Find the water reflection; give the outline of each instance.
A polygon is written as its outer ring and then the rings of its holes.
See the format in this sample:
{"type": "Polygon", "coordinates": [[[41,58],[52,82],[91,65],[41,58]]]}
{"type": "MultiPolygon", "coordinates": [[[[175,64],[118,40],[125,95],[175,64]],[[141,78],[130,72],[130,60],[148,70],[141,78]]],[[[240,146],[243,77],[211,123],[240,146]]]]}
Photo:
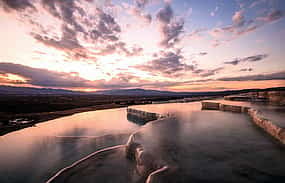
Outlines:
{"type": "MultiPolygon", "coordinates": [[[[156,159],[178,169],[177,174],[167,178],[168,182],[256,182],[284,182],[285,178],[285,164],[279,162],[285,162],[285,150],[283,146],[259,129],[252,123],[247,115],[243,114],[227,112],[204,110],[206,111],[197,110],[197,104],[179,104],[163,106],[153,106],[149,105],[141,106],[136,106],[142,110],[156,110],[156,112],[167,112],[175,114],[176,119],[166,120],[160,123],[156,123],[148,124],[140,130],[140,134],[137,139],[138,143],[143,144],[144,149],[154,155],[156,159]]],[[[165,180],[160,182],[166,182],[165,180]]]]}
{"type": "Polygon", "coordinates": [[[147,121],[141,118],[136,115],[135,115],[128,113],[127,116],[127,118],[129,121],[139,125],[143,125],[147,123],[147,121]]]}
{"type": "Polygon", "coordinates": [[[60,169],[89,154],[99,149],[115,145],[123,144],[127,141],[129,134],[136,130],[139,126],[136,124],[129,122],[126,117],[126,108],[116,109],[98,111],[82,113],[38,124],[34,127],[23,129],[0,137],[0,160],[1,164],[0,169],[0,183],[12,183],[20,182],[24,183],[43,182],[46,180],[60,169]]]}
{"type": "MultiPolygon", "coordinates": [[[[179,177],[189,177],[189,182],[195,181],[207,182],[202,173],[207,172],[212,180],[223,181],[225,177],[229,178],[236,176],[236,180],[242,182],[247,181],[237,175],[247,173],[249,164],[269,173],[276,173],[276,175],[284,175],[284,166],[278,162],[284,161],[284,148],[279,149],[260,131],[254,128],[246,115],[214,111],[201,111],[201,102],[180,103],[133,106],[138,109],[161,114],[174,114],[177,119],[164,123],[149,123],[143,129],[143,140],[147,149],[151,149],[162,159],[167,160],[170,164],[179,165],[183,174],[179,177]]],[[[0,183],[33,182],[43,182],[60,169],[85,156],[101,148],[125,143],[130,133],[137,130],[142,123],[131,116],[127,116],[126,108],[83,113],[46,122],[33,127],[14,132],[0,137],[0,183]]],[[[255,173],[256,177],[261,176],[259,173],[255,173]]]]}

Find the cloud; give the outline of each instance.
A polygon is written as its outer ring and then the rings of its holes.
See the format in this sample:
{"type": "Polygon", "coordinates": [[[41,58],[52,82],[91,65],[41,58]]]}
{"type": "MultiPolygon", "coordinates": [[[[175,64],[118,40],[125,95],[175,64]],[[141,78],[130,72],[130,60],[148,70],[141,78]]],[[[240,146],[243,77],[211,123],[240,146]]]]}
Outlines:
{"type": "Polygon", "coordinates": [[[255,55],[247,57],[241,58],[237,58],[233,60],[224,62],[224,64],[238,65],[239,64],[242,62],[255,62],[260,61],[268,57],[268,55],[266,54],[257,54],[259,55],[255,55]]]}
{"type": "Polygon", "coordinates": [[[207,77],[212,76],[218,74],[222,69],[223,71],[224,67],[220,67],[213,69],[201,69],[194,67],[194,69],[192,71],[193,73],[198,75],[199,76],[205,78],[203,77],[207,77]]]}
{"type": "Polygon", "coordinates": [[[211,11],[210,15],[212,16],[216,16],[215,15],[219,8],[217,5],[213,11],[211,11]]]}
{"type": "Polygon", "coordinates": [[[62,29],[62,37],[58,40],[51,38],[48,37],[43,35],[37,34],[32,33],[32,36],[38,41],[43,43],[48,46],[54,47],[58,49],[67,50],[71,50],[82,47],[78,42],[77,38],[76,37],[76,32],[66,26],[63,26],[62,29]]]}
{"type": "Polygon", "coordinates": [[[221,70],[225,69],[222,67],[218,67],[218,68],[207,70],[202,70],[202,72],[200,74],[201,77],[207,77],[212,76],[218,74],[221,70]]]}
{"type": "Polygon", "coordinates": [[[59,87],[64,88],[83,87],[94,87],[95,85],[88,80],[82,78],[78,76],[78,73],[70,73],[53,71],[45,69],[33,68],[31,67],[18,64],[10,63],[0,63],[0,72],[8,74],[15,74],[25,78],[27,78],[27,80],[25,84],[29,84],[37,86],[48,87],[59,87]]]}
{"type": "Polygon", "coordinates": [[[201,52],[197,55],[203,56],[209,54],[206,52],[201,52]]]}
{"type": "Polygon", "coordinates": [[[71,73],[53,71],[45,69],[31,67],[19,64],[9,63],[5,63],[1,62],[0,65],[0,83],[11,84],[15,84],[19,85],[26,84],[43,87],[66,88],[85,88],[108,89],[128,88],[139,87],[143,87],[147,86],[158,87],[171,86],[176,84],[178,82],[156,82],[144,80],[137,76],[135,76],[130,73],[120,73],[110,80],[109,81],[103,80],[90,81],[80,77],[77,72],[69,72],[71,73]],[[15,80],[9,79],[9,75],[17,76],[21,78],[25,78],[27,81],[15,80]],[[134,79],[137,82],[133,82],[134,79]]]}
{"type": "Polygon", "coordinates": [[[269,80],[285,80],[285,71],[280,71],[282,72],[278,72],[267,74],[263,74],[251,75],[236,77],[227,77],[221,78],[218,80],[223,81],[252,81],[269,80]]]}
{"type": "Polygon", "coordinates": [[[241,36],[254,31],[263,26],[269,23],[274,22],[280,19],[285,17],[285,15],[284,11],[278,10],[272,10],[268,13],[266,15],[250,19],[251,20],[246,20],[243,14],[244,14],[244,9],[235,12],[233,16],[232,17],[232,24],[227,26],[215,28],[209,31],[209,33],[213,38],[216,41],[211,45],[214,47],[221,45],[221,43],[225,43],[233,40],[236,39],[241,36]]]}
{"type": "Polygon", "coordinates": [[[202,38],[201,33],[206,31],[208,29],[197,29],[193,31],[187,36],[191,39],[189,40],[197,40],[201,38],[201,36],[202,38]]]}
{"type": "Polygon", "coordinates": [[[241,9],[240,11],[236,11],[232,18],[233,23],[234,25],[239,27],[244,25],[245,21],[244,19],[243,12],[241,9]]]}
{"type": "Polygon", "coordinates": [[[182,32],[183,32],[184,24],[184,19],[181,18],[177,20],[178,19],[174,19],[174,14],[172,9],[169,3],[166,3],[165,7],[160,9],[157,14],[156,17],[159,23],[159,30],[162,36],[162,41],[161,39],[160,45],[167,48],[172,47],[178,42],[180,41],[179,37],[182,32]]]}
{"type": "Polygon", "coordinates": [[[176,43],[180,41],[179,36],[183,31],[184,24],[184,20],[182,19],[179,20],[181,21],[176,21],[166,25],[163,25],[160,30],[163,36],[163,38],[161,42],[159,43],[164,47],[171,47],[175,45],[176,43]]]}
{"type": "Polygon", "coordinates": [[[240,70],[240,71],[245,72],[250,72],[254,70],[251,68],[243,68],[241,69],[240,70]]]}
{"type": "Polygon", "coordinates": [[[194,69],[194,66],[183,63],[183,56],[181,56],[179,50],[178,52],[174,52],[168,51],[170,52],[162,52],[160,57],[152,60],[150,61],[145,65],[136,66],[137,69],[143,70],[149,72],[150,72],[154,75],[158,75],[162,74],[164,76],[168,76],[166,77],[173,76],[179,76],[185,74],[185,72],[189,71],[194,69]]]}
{"type": "Polygon", "coordinates": [[[278,20],[284,17],[285,15],[284,11],[278,10],[274,10],[270,12],[265,16],[256,18],[258,19],[256,20],[261,20],[268,23],[278,20]]]}
{"type": "Polygon", "coordinates": [[[249,6],[249,8],[253,8],[261,4],[266,2],[266,0],[255,0],[257,1],[253,1],[249,6]]]}
{"type": "MultiPolygon", "coordinates": [[[[128,45],[120,39],[121,28],[113,16],[94,5],[90,6],[93,1],[83,0],[85,1],[73,0],[64,1],[58,0],[41,0],[36,4],[39,9],[40,5],[46,11],[36,12],[30,12],[31,14],[22,20],[29,24],[32,28],[30,34],[34,39],[46,46],[54,48],[65,53],[65,56],[72,59],[82,59],[86,60],[90,59],[95,60],[97,55],[102,55],[118,53],[119,54],[123,53],[128,56],[133,56],[141,53],[143,49],[135,45],[128,45]],[[51,25],[46,22],[42,22],[35,18],[40,13],[46,15],[51,15],[52,21],[56,22],[61,26],[59,30],[57,29],[56,25],[51,25]]],[[[14,6],[21,2],[27,2],[22,5],[29,5],[34,6],[35,1],[20,0],[16,1],[9,1],[9,5],[14,6]]],[[[151,21],[151,16],[142,14],[140,15],[147,21],[151,21]]],[[[27,15],[29,12],[25,12],[27,15]]]]}
{"type": "Polygon", "coordinates": [[[149,0],[134,0],[135,3],[138,8],[144,8],[149,2],[149,0]]]}
{"type": "Polygon", "coordinates": [[[164,8],[161,8],[158,12],[156,16],[159,22],[163,23],[161,24],[166,24],[170,23],[170,22],[173,17],[173,11],[170,5],[170,4],[167,3],[164,8]]]}
{"type": "Polygon", "coordinates": [[[6,9],[6,11],[13,10],[17,10],[21,11],[26,9],[29,8],[36,10],[35,9],[35,8],[31,2],[29,1],[31,0],[1,0],[0,3],[0,5],[3,5],[5,11],[6,9]]]}
{"type": "Polygon", "coordinates": [[[140,55],[143,50],[143,48],[136,46],[132,46],[134,47],[128,48],[126,47],[126,43],[122,42],[114,42],[116,43],[106,45],[105,47],[99,50],[100,51],[95,54],[98,55],[107,55],[112,54],[116,52],[123,54],[125,54],[127,56],[133,56],[140,55]]]}
{"type": "Polygon", "coordinates": [[[77,22],[75,16],[74,17],[75,12],[84,13],[84,12],[81,8],[76,5],[76,0],[60,1],[62,0],[42,0],[41,2],[43,7],[53,16],[62,20],[65,24],[70,24],[68,25],[73,26],[76,31],[80,32],[84,32],[84,28],[79,24],[77,22]]]}
{"type": "Polygon", "coordinates": [[[62,36],[60,39],[52,38],[54,37],[49,37],[45,34],[43,34],[31,33],[32,37],[38,41],[39,42],[49,47],[51,47],[64,52],[71,58],[76,59],[82,58],[95,60],[95,57],[91,56],[89,51],[86,49],[81,45],[80,44],[77,39],[76,32],[72,29],[68,28],[65,24],[62,27],[62,36]]]}
{"type": "MultiPolygon", "coordinates": [[[[174,86],[185,83],[185,82],[176,81],[172,82],[165,81],[161,82],[155,81],[144,80],[139,77],[134,75],[131,73],[126,73],[126,72],[118,74],[110,80],[100,80],[92,81],[82,78],[75,72],[65,73],[67,72],[60,72],[39,68],[35,68],[19,64],[9,63],[5,63],[1,62],[0,65],[0,82],[7,84],[15,84],[19,85],[26,84],[43,87],[66,88],[85,88],[108,89],[128,88],[141,87],[163,87],[174,86]],[[18,76],[26,79],[26,81],[16,80],[9,79],[9,75],[13,75],[18,76]]],[[[192,82],[187,81],[188,84],[192,82]]]]}
{"type": "MultiPolygon", "coordinates": [[[[105,12],[109,9],[104,10],[91,3],[94,1],[84,0],[70,0],[66,1],[58,0],[44,0],[38,1],[18,0],[16,1],[12,0],[10,1],[2,1],[6,4],[15,8],[20,7],[21,2],[23,2],[22,6],[35,6],[39,8],[41,6],[46,11],[36,12],[25,12],[27,15],[23,21],[31,26],[32,26],[30,34],[34,39],[46,46],[54,48],[65,53],[68,58],[77,59],[89,59],[96,60],[96,54],[101,55],[112,54],[116,53],[120,54],[122,53],[128,56],[133,56],[137,54],[139,55],[143,50],[142,48],[135,45],[128,45],[120,39],[121,28],[112,15],[105,12]],[[48,22],[40,21],[36,18],[39,13],[45,15],[50,14],[53,22],[57,22],[61,26],[59,30],[57,29],[56,25],[50,25],[48,22]]],[[[138,9],[137,16],[138,16],[148,22],[151,22],[151,15],[142,13],[141,9],[138,9]]],[[[139,7],[144,7],[149,1],[137,1],[139,7]]]]}
{"type": "Polygon", "coordinates": [[[136,7],[130,7],[130,11],[129,9],[131,15],[133,15],[139,19],[145,22],[146,23],[151,23],[152,19],[152,16],[149,14],[142,13],[144,12],[140,9],[136,7]]]}

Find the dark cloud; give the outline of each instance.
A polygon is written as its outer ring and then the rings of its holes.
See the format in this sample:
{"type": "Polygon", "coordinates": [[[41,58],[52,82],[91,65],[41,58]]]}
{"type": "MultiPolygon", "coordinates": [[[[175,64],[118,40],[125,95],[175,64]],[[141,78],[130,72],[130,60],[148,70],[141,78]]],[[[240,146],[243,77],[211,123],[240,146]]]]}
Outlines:
{"type": "Polygon", "coordinates": [[[43,7],[52,15],[57,18],[59,18],[66,24],[73,26],[75,30],[80,32],[84,32],[84,28],[79,24],[77,22],[75,16],[74,18],[74,13],[77,12],[81,13],[84,12],[80,7],[76,6],[75,1],[77,0],[68,0],[64,1],[60,0],[41,0],[42,4],[43,7]]]}
{"type": "Polygon", "coordinates": [[[142,80],[137,76],[135,76],[129,73],[124,72],[117,75],[109,81],[103,80],[90,81],[80,77],[78,73],[72,72],[70,73],[53,71],[45,69],[34,68],[26,66],[20,64],[8,63],[0,63],[0,83],[13,84],[29,84],[35,86],[45,87],[66,88],[88,88],[105,89],[126,88],[152,86],[157,86],[161,87],[174,85],[177,82],[154,82],[150,81],[142,80]],[[26,82],[14,80],[10,80],[8,77],[8,74],[14,74],[26,78],[27,80],[26,82]],[[133,79],[137,80],[139,82],[134,83],[130,81],[133,79]]]}
{"type": "Polygon", "coordinates": [[[278,10],[274,10],[270,12],[265,16],[263,17],[259,17],[256,19],[261,20],[266,22],[270,22],[269,23],[280,19],[284,17],[285,15],[284,11],[278,10]]]}
{"type": "MultiPolygon", "coordinates": [[[[79,58],[85,59],[90,58],[94,59],[95,53],[99,53],[99,55],[103,55],[115,53],[115,52],[122,53],[129,56],[133,56],[140,53],[143,49],[134,45],[128,46],[120,40],[119,34],[121,33],[121,28],[113,16],[107,13],[101,9],[93,5],[93,11],[88,11],[83,8],[93,1],[68,0],[64,1],[60,0],[40,0],[40,5],[52,16],[61,21],[61,32],[54,32],[50,26],[31,18],[36,15],[28,16],[28,20],[24,20],[28,24],[33,26],[33,32],[30,33],[33,38],[47,46],[63,51],[68,57],[76,59],[79,58]],[[87,48],[84,43],[89,43],[93,48],[87,48]],[[85,3],[85,6],[80,4],[85,3]]],[[[15,7],[20,7],[21,2],[23,2],[22,6],[26,6],[30,5],[33,6],[34,1],[22,0],[16,1],[3,1],[8,5],[15,7]]],[[[151,21],[151,16],[146,14],[141,14],[141,16],[149,22],[151,21]]],[[[142,6],[142,1],[139,2],[142,6]]]]}
{"type": "Polygon", "coordinates": [[[218,80],[223,81],[252,81],[269,80],[285,80],[285,71],[280,71],[282,72],[279,72],[268,74],[249,75],[245,76],[235,77],[227,77],[221,78],[218,80]]]}
{"type": "Polygon", "coordinates": [[[144,8],[149,2],[149,0],[134,0],[135,4],[138,8],[144,8]]]}
{"type": "Polygon", "coordinates": [[[100,51],[95,54],[100,55],[107,55],[115,53],[115,52],[126,55],[127,56],[133,56],[140,55],[143,50],[143,48],[136,46],[135,46],[128,48],[127,47],[126,43],[122,42],[114,42],[116,43],[106,45],[104,48],[100,49],[100,51]]]}
{"type": "Polygon", "coordinates": [[[251,68],[242,68],[244,69],[240,69],[240,71],[245,72],[250,72],[254,70],[251,68]]]}
{"type": "Polygon", "coordinates": [[[136,66],[136,68],[146,71],[150,72],[154,75],[161,74],[165,76],[178,76],[184,74],[186,72],[194,69],[194,66],[183,63],[183,56],[180,55],[180,52],[174,52],[168,51],[170,52],[162,52],[162,54],[160,57],[150,61],[148,64],[144,65],[136,66]]]}
{"type": "Polygon", "coordinates": [[[237,58],[233,60],[224,62],[224,64],[238,65],[239,63],[244,62],[255,62],[260,61],[268,57],[268,55],[266,54],[259,54],[257,55],[252,56],[241,58],[237,58]]]}
{"type": "Polygon", "coordinates": [[[213,69],[200,69],[196,67],[194,67],[194,70],[193,68],[192,73],[204,78],[205,77],[207,77],[212,76],[218,74],[222,69],[223,71],[224,67],[220,67],[213,69]]]}
{"type": "Polygon", "coordinates": [[[5,73],[9,73],[18,75],[28,79],[26,83],[24,84],[29,84],[37,86],[48,87],[61,87],[66,88],[71,87],[91,87],[96,86],[89,81],[80,77],[79,77],[77,73],[68,73],[62,72],[52,71],[45,69],[32,68],[32,67],[11,63],[0,63],[0,72],[5,73]]]}
{"type": "Polygon", "coordinates": [[[61,51],[64,51],[70,57],[74,59],[79,59],[79,58],[96,60],[95,55],[104,55],[116,53],[121,53],[129,56],[133,56],[142,52],[142,48],[135,46],[128,46],[120,40],[119,34],[121,33],[121,26],[116,22],[115,18],[98,7],[94,7],[94,11],[90,14],[79,6],[77,0],[66,1],[54,0],[41,0],[43,7],[53,16],[62,20],[61,34],[57,35],[52,35],[39,24],[32,21],[32,23],[40,30],[31,34],[36,40],[48,46],[53,47],[61,51]],[[85,40],[82,41],[93,44],[94,48],[91,50],[87,48],[78,39],[79,36],[85,40]],[[80,13],[81,17],[73,16],[75,12],[80,13]],[[77,34],[82,33],[81,36],[77,34]]]}
{"type": "Polygon", "coordinates": [[[173,17],[173,11],[170,5],[168,4],[166,4],[165,7],[159,10],[156,16],[159,22],[163,23],[161,24],[166,24],[170,23],[170,22],[173,17]]]}
{"type": "Polygon", "coordinates": [[[209,54],[206,52],[200,52],[199,55],[202,56],[209,54]]]}
{"type": "Polygon", "coordinates": [[[66,26],[63,26],[62,29],[62,36],[59,40],[53,39],[55,38],[50,38],[46,36],[38,34],[32,34],[33,37],[37,40],[43,43],[48,46],[63,50],[71,50],[82,47],[78,42],[77,38],[76,37],[76,32],[66,26]]]}
{"type": "Polygon", "coordinates": [[[202,77],[207,77],[212,76],[218,74],[221,70],[225,69],[222,67],[220,67],[218,68],[206,70],[202,70],[200,69],[198,70],[200,74],[198,74],[202,77]]]}
{"type": "Polygon", "coordinates": [[[86,49],[81,45],[80,44],[77,39],[76,32],[72,29],[68,28],[67,26],[63,25],[62,30],[62,37],[58,39],[51,37],[46,36],[48,35],[43,34],[31,33],[32,36],[38,41],[49,47],[51,47],[64,52],[68,55],[67,56],[73,59],[78,59],[82,58],[87,59],[91,59],[96,60],[94,56],[91,55],[91,52],[86,49]]]}
{"type": "Polygon", "coordinates": [[[13,10],[11,9],[16,10],[21,10],[19,11],[26,9],[26,8],[30,8],[35,9],[34,5],[29,1],[31,0],[0,0],[0,5],[2,5],[6,11],[13,10]]]}
{"type": "Polygon", "coordinates": [[[176,43],[180,41],[179,36],[183,31],[184,25],[184,20],[181,19],[180,21],[176,21],[166,25],[161,26],[161,29],[160,29],[163,36],[163,39],[160,44],[165,47],[171,47],[176,43]]]}
{"type": "Polygon", "coordinates": [[[180,41],[179,37],[182,32],[183,32],[184,24],[184,20],[182,19],[177,19],[179,20],[174,19],[174,16],[173,11],[170,5],[170,4],[167,3],[164,8],[160,9],[158,12],[156,16],[160,24],[159,27],[162,37],[161,46],[168,48],[174,46],[175,44],[176,43],[180,41]]]}

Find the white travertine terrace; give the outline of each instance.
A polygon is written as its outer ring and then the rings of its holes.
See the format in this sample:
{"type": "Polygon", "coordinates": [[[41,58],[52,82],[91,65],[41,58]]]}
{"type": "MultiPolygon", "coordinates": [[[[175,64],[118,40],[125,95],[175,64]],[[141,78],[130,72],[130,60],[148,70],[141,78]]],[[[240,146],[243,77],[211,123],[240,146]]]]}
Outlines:
{"type": "Polygon", "coordinates": [[[259,111],[256,109],[244,106],[240,106],[225,104],[220,103],[216,102],[212,102],[206,101],[208,102],[202,102],[202,109],[211,110],[217,110],[234,112],[245,113],[249,115],[254,123],[255,124],[261,128],[266,132],[278,140],[282,143],[285,144],[285,129],[281,127],[280,127],[273,122],[268,119],[266,119],[263,117],[261,115],[260,111],[259,111]]]}
{"type": "MultiPolygon", "coordinates": [[[[120,148],[125,148],[125,154],[127,158],[135,162],[136,170],[139,175],[147,178],[146,181],[148,183],[152,183],[160,176],[162,176],[161,173],[173,170],[173,169],[166,165],[158,161],[149,153],[145,150],[141,144],[137,143],[135,137],[140,135],[140,131],[137,131],[130,135],[127,143],[124,145],[120,145],[103,149],[95,152],[77,161],[71,165],[62,169],[49,179],[46,183],[56,182],[58,177],[64,173],[85,161],[95,156],[99,156],[107,151],[115,151],[120,148]]],[[[162,121],[166,118],[164,116],[159,114],[142,111],[135,109],[127,108],[127,112],[137,116],[147,121],[150,121],[150,119],[153,119],[152,123],[162,121]]]]}

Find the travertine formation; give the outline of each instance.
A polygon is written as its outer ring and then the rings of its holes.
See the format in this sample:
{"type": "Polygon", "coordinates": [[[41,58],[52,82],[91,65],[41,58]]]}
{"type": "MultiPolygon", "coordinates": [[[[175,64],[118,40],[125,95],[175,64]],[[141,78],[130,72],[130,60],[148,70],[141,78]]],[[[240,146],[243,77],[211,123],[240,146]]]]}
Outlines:
{"type": "MultiPolygon", "coordinates": [[[[154,158],[152,154],[147,152],[141,144],[136,141],[136,137],[140,137],[140,132],[138,131],[130,135],[127,144],[123,145],[120,145],[103,149],[95,152],[65,168],[61,170],[48,180],[46,183],[56,182],[60,182],[62,178],[69,174],[70,172],[78,166],[83,163],[88,159],[95,158],[101,159],[102,154],[110,153],[114,152],[115,153],[122,148],[126,149],[125,150],[125,157],[133,162],[134,162],[137,174],[141,177],[145,178],[146,183],[150,183],[157,182],[160,176],[163,176],[174,170],[174,169],[161,162],[154,158]]],[[[150,119],[153,119],[152,122],[162,122],[165,120],[164,116],[155,113],[151,113],[134,109],[128,108],[127,110],[128,114],[130,113],[133,115],[135,115],[144,120],[150,121],[150,119]]]]}
{"type": "Polygon", "coordinates": [[[156,120],[162,116],[156,113],[153,113],[139,110],[131,108],[127,108],[127,115],[132,115],[132,116],[137,118],[137,119],[145,122],[145,123],[147,122],[156,120]]]}
{"type": "Polygon", "coordinates": [[[257,111],[259,110],[244,106],[238,106],[226,104],[224,104],[216,102],[202,102],[202,109],[211,110],[217,110],[234,112],[245,113],[249,115],[254,123],[264,130],[266,132],[278,140],[282,143],[285,144],[285,129],[275,124],[271,121],[261,116],[260,111],[257,111]]]}
{"type": "Polygon", "coordinates": [[[258,110],[250,108],[248,111],[248,115],[251,117],[253,122],[257,125],[263,129],[268,133],[277,139],[284,144],[285,144],[285,129],[278,126],[269,120],[264,118],[259,114],[260,112],[258,110]]]}
{"type": "MultiPolygon", "coordinates": [[[[163,179],[161,178],[167,176],[171,173],[175,172],[177,168],[167,165],[164,161],[157,159],[142,146],[137,139],[141,136],[140,131],[133,133],[130,137],[126,145],[126,157],[131,160],[135,162],[136,166],[136,170],[140,176],[147,178],[145,183],[158,183],[159,181],[163,179]]],[[[160,123],[165,121],[163,120],[167,120],[171,118],[161,118],[161,119],[154,121],[151,122],[154,123],[160,123]]]]}
{"type": "Polygon", "coordinates": [[[284,105],[285,105],[285,91],[266,91],[262,92],[251,92],[244,94],[239,95],[235,95],[225,96],[224,98],[225,100],[242,101],[251,101],[264,102],[268,102],[273,104],[284,105]]]}

